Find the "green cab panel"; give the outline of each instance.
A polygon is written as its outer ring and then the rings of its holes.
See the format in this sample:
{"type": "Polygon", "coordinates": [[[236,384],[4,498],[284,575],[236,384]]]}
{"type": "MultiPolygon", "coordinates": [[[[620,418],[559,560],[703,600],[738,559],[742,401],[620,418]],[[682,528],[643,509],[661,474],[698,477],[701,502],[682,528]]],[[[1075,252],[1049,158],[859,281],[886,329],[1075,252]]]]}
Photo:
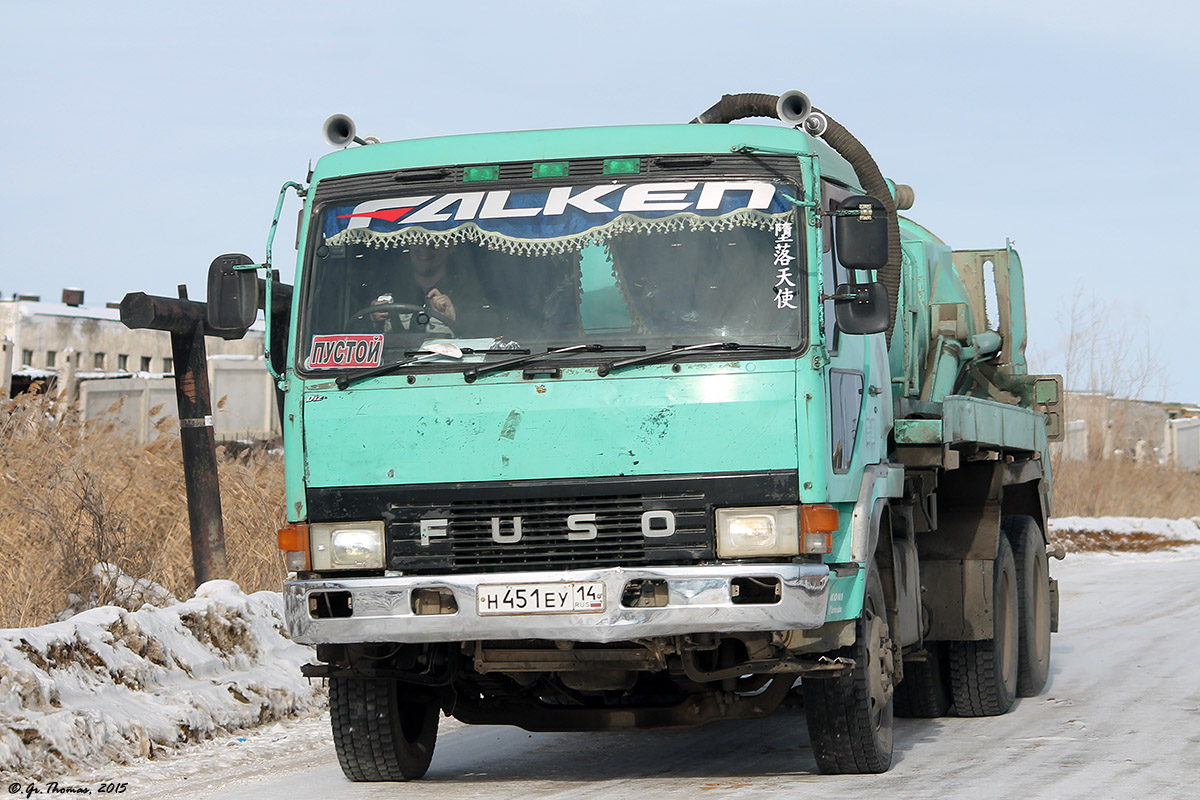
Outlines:
{"type": "Polygon", "coordinates": [[[759,361],[683,364],[678,374],[668,365],[632,368],[600,379],[593,368],[563,368],[562,378],[526,380],[520,370],[482,377],[467,385],[460,373],[418,374],[410,385],[405,376],[379,377],[339,391],[327,381],[309,381],[304,393],[304,467],[307,487],[365,486],[696,473],[705,474],[798,468],[795,361],[759,361]]]}

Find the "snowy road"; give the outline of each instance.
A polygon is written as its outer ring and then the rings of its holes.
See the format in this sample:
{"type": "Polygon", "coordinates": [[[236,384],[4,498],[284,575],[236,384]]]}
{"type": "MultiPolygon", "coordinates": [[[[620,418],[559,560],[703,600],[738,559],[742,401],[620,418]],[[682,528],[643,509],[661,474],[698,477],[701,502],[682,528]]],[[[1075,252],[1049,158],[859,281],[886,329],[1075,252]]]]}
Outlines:
{"type": "Polygon", "coordinates": [[[892,771],[880,776],[822,776],[816,773],[801,711],[785,710],[765,720],[724,723],[689,731],[600,734],[531,734],[515,728],[462,726],[445,720],[431,768],[425,780],[411,784],[352,784],[342,777],[328,736],[327,717],[308,720],[240,740],[212,742],[165,760],[116,769],[102,778],[129,781],[129,797],[223,798],[249,796],[264,800],[323,797],[354,798],[620,798],[775,797],[814,793],[895,798],[964,797],[1047,798],[1196,797],[1200,766],[1200,546],[1177,552],[1074,555],[1051,566],[1062,587],[1061,633],[1055,636],[1050,684],[1041,697],[1021,699],[1009,715],[995,719],[896,720],[896,754],[892,771]]]}

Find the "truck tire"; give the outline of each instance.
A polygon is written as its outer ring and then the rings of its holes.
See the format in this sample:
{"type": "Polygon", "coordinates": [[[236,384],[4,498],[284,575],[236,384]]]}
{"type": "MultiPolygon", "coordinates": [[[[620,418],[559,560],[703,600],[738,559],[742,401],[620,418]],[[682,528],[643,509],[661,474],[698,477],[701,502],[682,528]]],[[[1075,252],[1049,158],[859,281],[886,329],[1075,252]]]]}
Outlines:
{"type": "Polygon", "coordinates": [[[905,661],[903,679],[896,687],[895,694],[894,712],[896,716],[907,718],[934,718],[946,716],[952,704],[950,681],[945,642],[926,641],[924,646],[928,655],[925,661],[905,661]]]}
{"type": "Polygon", "coordinates": [[[405,685],[393,680],[334,677],[328,682],[332,733],[339,762],[346,777],[353,781],[404,781],[418,779],[428,771],[435,745],[440,709],[435,699],[405,692],[405,685]]]}
{"type": "Polygon", "coordinates": [[[868,574],[862,614],[856,624],[856,643],[839,651],[837,655],[853,659],[854,669],[829,678],[804,678],[801,683],[808,732],[819,771],[824,774],[850,774],[881,773],[890,768],[893,750],[893,673],[892,648],[882,587],[877,571],[873,566],[868,574]]]}
{"type": "Polygon", "coordinates": [[[1035,520],[1027,516],[1004,517],[1002,527],[1012,546],[1016,568],[1020,632],[1017,695],[1021,697],[1037,696],[1043,689],[1048,681],[1051,646],[1051,618],[1048,558],[1044,538],[1035,520]]]}
{"type": "Polygon", "coordinates": [[[1002,715],[1010,709],[1015,699],[1018,672],[1019,636],[1016,568],[1011,547],[1005,535],[999,537],[998,553],[993,566],[993,637],[985,640],[950,642],[950,668],[953,699],[959,716],[970,717],[1002,715]]]}

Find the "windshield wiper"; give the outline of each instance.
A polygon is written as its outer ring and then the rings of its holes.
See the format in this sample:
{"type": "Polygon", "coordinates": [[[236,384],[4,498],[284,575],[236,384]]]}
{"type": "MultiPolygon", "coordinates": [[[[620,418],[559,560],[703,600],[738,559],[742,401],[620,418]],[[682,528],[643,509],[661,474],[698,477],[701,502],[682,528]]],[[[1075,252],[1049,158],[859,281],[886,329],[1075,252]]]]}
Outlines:
{"type": "Polygon", "coordinates": [[[367,379],[384,375],[390,374],[400,369],[430,358],[440,356],[457,359],[465,355],[522,352],[528,353],[528,350],[459,348],[449,344],[425,350],[411,351],[405,353],[414,357],[353,374],[347,373],[335,377],[335,383],[339,389],[344,390],[349,386],[367,379]]]}
{"type": "Polygon", "coordinates": [[[689,345],[673,345],[670,349],[648,353],[643,355],[601,365],[598,371],[598,375],[603,377],[617,370],[630,366],[664,360],[679,354],[691,351],[710,350],[736,351],[741,350],[775,351],[786,352],[793,350],[791,346],[758,344],[741,344],[737,342],[710,342],[701,344],[689,345]]]}
{"type": "Polygon", "coordinates": [[[543,353],[535,353],[466,369],[463,374],[464,380],[469,383],[474,382],[478,377],[489,373],[503,371],[548,357],[577,352],[645,351],[645,346],[608,346],[597,343],[588,343],[549,349],[543,353]]]}

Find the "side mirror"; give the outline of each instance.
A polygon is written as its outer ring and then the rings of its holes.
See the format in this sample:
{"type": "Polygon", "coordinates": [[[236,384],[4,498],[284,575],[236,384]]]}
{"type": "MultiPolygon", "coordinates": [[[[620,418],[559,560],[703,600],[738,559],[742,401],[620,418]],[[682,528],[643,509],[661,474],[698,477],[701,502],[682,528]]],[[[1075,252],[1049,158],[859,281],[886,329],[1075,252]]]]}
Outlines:
{"type": "Polygon", "coordinates": [[[222,337],[228,339],[241,338],[255,321],[259,304],[257,275],[255,270],[239,270],[234,267],[255,263],[247,256],[235,253],[222,255],[213,260],[209,268],[207,292],[207,315],[209,327],[220,332],[222,337]]]}
{"type": "Polygon", "coordinates": [[[855,195],[847,198],[840,203],[835,213],[835,238],[838,261],[848,269],[879,269],[886,265],[888,258],[888,218],[885,206],[876,198],[864,195],[855,195]]]}
{"type": "Polygon", "coordinates": [[[891,323],[887,289],[881,282],[875,282],[866,284],[840,284],[833,295],[835,315],[838,327],[844,333],[854,335],[872,334],[886,331],[891,323]]]}

